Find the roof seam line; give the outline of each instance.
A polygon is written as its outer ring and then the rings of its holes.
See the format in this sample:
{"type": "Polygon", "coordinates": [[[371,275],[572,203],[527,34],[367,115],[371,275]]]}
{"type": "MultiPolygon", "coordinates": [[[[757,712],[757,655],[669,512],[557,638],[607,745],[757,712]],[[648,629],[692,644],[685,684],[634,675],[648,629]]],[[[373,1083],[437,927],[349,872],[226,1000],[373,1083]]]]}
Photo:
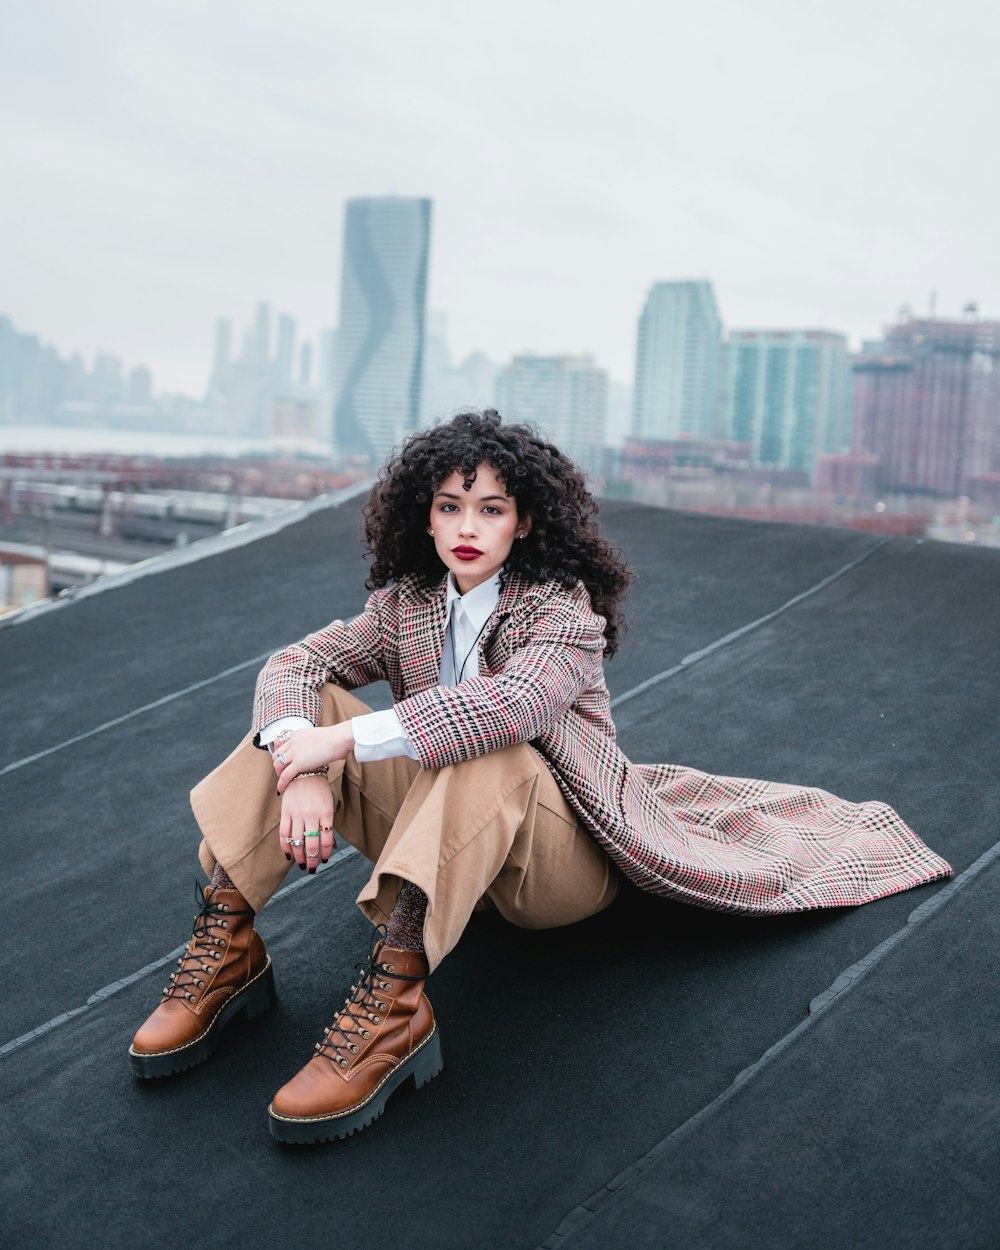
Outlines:
{"type": "Polygon", "coordinates": [[[889,543],[892,539],[884,539],[865,550],[862,554],[770,612],[746,624],[683,658],[679,663],[645,680],[634,687],[611,700],[611,709],[615,708],[695,665],[724,647],[775,619],[806,599],[816,594],[851,571],[889,543]]]}
{"type": "Polygon", "coordinates": [[[0,769],[1,777],[113,728],[149,711],[159,708],[264,661],[271,655],[273,651],[269,651],[230,667],[218,673],[170,693],[50,747],[18,760],[13,761],[0,769]]]}
{"type": "Polygon", "coordinates": [[[765,1051],[758,1059],[741,1071],[721,1093],[654,1145],[650,1149],[570,1211],[555,1230],[539,1245],[538,1250],[555,1250],[568,1244],[571,1237],[587,1223],[601,1206],[615,1198],[626,1189],[665,1151],[719,1111],[738,1093],[796,1041],[813,1028],[834,1002],[851,992],[888,954],[954,898],[956,894],[1000,858],[1000,840],[952,881],[938,890],[910,913],[904,926],[873,948],[871,952],[836,977],[829,989],[810,1000],[809,1012],[802,1021],[765,1051]]]}
{"type": "MultiPolygon", "coordinates": [[[[89,995],[84,1004],[63,1012],[26,1033],[0,1046],[0,1059],[41,1036],[66,1023],[95,1006],[99,1005],[123,990],[174,960],[186,947],[181,946],[133,972],[101,988],[89,995]]],[[[319,866],[314,875],[318,876],[357,852],[356,847],[345,845],[333,855],[327,863],[319,866]]],[[[266,905],[270,906],[278,900],[307,884],[312,877],[307,875],[291,882],[275,893],[266,905]]]]}

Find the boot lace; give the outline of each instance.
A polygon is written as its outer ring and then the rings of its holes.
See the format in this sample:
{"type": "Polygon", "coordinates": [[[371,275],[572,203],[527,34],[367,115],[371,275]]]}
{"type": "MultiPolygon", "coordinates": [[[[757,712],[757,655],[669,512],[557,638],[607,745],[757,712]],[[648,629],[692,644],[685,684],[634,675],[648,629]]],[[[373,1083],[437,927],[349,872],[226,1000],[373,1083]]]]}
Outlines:
{"type": "Polygon", "coordinates": [[[357,1055],[360,1049],[357,1039],[368,1040],[373,1036],[369,1024],[380,1024],[389,1006],[380,995],[391,992],[392,986],[388,978],[413,982],[423,980],[424,976],[403,974],[395,970],[394,965],[381,963],[375,957],[377,947],[386,940],[387,930],[384,924],[373,929],[367,960],[355,966],[356,982],[352,986],[335,1023],[324,1030],[324,1040],[315,1044],[316,1053],[341,1068],[347,1068],[353,1055],[357,1055]],[[354,1029],[341,1027],[349,1020],[353,1022],[354,1029]]]}
{"type": "Polygon", "coordinates": [[[229,940],[229,916],[253,914],[248,910],[233,911],[226,903],[214,903],[215,889],[203,890],[196,881],[195,892],[199,910],[193,921],[193,932],[184,953],[177,961],[178,969],[169,976],[170,983],[162,992],[165,1001],[172,998],[182,998],[192,1003],[197,1000],[198,991],[204,990],[209,976],[214,974],[222,960],[229,940]],[[224,936],[217,936],[216,930],[222,931],[224,936]]]}

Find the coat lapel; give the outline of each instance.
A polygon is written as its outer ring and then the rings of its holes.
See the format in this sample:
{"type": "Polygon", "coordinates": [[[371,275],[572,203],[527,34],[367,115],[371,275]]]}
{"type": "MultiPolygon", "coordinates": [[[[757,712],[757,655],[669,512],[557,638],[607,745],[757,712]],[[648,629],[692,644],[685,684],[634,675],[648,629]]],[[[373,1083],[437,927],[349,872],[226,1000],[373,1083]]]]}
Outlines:
{"type": "Polygon", "coordinates": [[[399,641],[401,674],[406,695],[419,693],[438,684],[443,640],[446,594],[444,579],[435,587],[427,588],[408,580],[401,588],[399,641]]]}
{"type": "Polygon", "coordinates": [[[516,619],[533,601],[539,594],[539,587],[517,574],[509,574],[503,580],[500,597],[491,622],[480,641],[479,650],[480,673],[494,674],[501,670],[511,657],[512,651],[513,626],[516,619]]]}

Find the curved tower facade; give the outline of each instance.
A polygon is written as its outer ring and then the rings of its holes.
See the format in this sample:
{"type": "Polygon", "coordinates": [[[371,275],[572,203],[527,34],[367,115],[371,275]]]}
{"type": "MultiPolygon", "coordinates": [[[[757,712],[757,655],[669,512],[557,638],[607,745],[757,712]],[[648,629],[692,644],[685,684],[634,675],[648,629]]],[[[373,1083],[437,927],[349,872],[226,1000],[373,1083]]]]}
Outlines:
{"type": "Polygon", "coordinates": [[[420,419],[431,201],[423,198],[369,197],[348,200],[346,210],[335,378],[334,438],[337,451],[342,455],[367,457],[373,465],[380,463],[402,439],[418,427],[420,419]]]}

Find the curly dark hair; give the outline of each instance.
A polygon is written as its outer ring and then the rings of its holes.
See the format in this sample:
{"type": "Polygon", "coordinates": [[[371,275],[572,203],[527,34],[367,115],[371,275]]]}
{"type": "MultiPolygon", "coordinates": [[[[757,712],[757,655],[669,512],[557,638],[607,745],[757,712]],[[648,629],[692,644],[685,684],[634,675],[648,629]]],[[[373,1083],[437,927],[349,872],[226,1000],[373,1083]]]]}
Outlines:
{"type": "Polygon", "coordinates": [[[531,515],[532,526],[525,540],[514,545],[506,568],[535,583],[553,580],[568,589],[583,581],[595,611],[605,618],[606,655],[614,655],[624,624],[620,606],[633,576],[620,551],[603,538],[595,518],[599,508],[587,488],[581,471],[561,452],[526,424],[504,424],[495,410],[461,412],[448,422],[414,434],[382,469],[364,508],[364,539],[372,560],[366,587],[378,589],[409,574],[428,587],[440,583],[444,567],[426,531],[433,493],[456,470],[464,475],[469,490],[478,465],[489,464],[515,502],[519,516],[531,515]]]}

